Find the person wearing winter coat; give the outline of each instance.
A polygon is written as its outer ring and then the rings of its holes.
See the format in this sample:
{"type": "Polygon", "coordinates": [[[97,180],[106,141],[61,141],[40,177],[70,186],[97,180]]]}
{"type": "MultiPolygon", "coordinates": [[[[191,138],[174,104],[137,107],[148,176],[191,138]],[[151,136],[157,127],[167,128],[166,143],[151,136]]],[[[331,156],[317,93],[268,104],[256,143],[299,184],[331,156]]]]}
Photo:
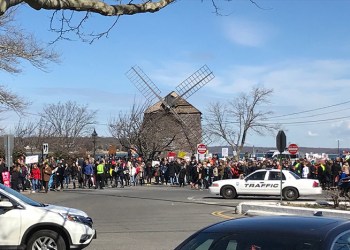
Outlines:
{"type": "Polygon", "coordinates": [[[88,188],[91,188],[94,184],[92,180],[93,180],[93,175],[94,173],[93,164],[89,161],[87,159],[86,164],[86,165],[84,169],[84,176],[85,174],[84,184],[85,188],[86,187],[88,183],[88,188]]]}
{"type": "Polygon", "coordinates": [[[63,161],[61,161],[57,168],[56,175],[56,188],[57,190],[62,189],[62,191],[64,187],[63,185],[64,179],[65,167],[63,163],[61,162],[63,161]]]}
{"type": "Polygon", "coordinates": [[[7,171],[7,169],[4,162],[3,158],[0,158],[0,183],[3,184],[4,184],[3,180],[2,173],[7,171]]]}
{"type": "Polygon", "coordinates": [[[64,182],[66,186],[67,189],[70,181],[72,170],[71,166],[66,163],[65,165],[64,174],[63,173],[64,178],[64,182]]]}
{"type": "Polygon", "coordinates": [[[153,175],[152,163],[150,161],[146,163],[145,172],[146,181],[149,186],[151,184],[151,182],[153,175]]]}
{"type": "Polygon", "coordinates": [[[160,167],[161,181],[162,185],[167,185],[169,180],[168,163],[166,160],[162,160],[160,163],[160,167]]]}
{"type": "Polygon", "coordinates": [[[128,162],[128,165],[130,165],[130,185],[131,185],[135,186],[136,184],[136,167],[132,164],[130,163],[132,162],[128,162]]]}
{"type": "Polygon", "coordinates": [[[178,178],[179,176],[179,185],[180,187],[184,187],[185,185],[186,169],[184,165],[180,170],[179,173],[178,178]]]}
{"type": "Polygon", "coordinates": [[[170,180],[170,184],[173,185],[174,185],[176,180],[175,177],[175,163],[176,162],[173,161],[169,162],[168,168],[168,172],[170,180]]]}
{"type": "Polygon", "coordinates": [[[49,164],[47,163],[45,163],[43,170],[43,176],[42,180],[43,182],[43,186],[45,190],[45,193],[47,193],[49,188],[49,182],[52,174],[52,170],[49,164]]]}
{"type": "Polygon", "coordinates": [[[41,180],[41,171],[38,166],[37,163],[34,163],[33,167],[31,171],[32,185],[32,192],[34,193],[39,191],[39,180],[41,180]]]}
{"type": "Polygon", "coordinates": [[[19,186],[20,180],[20,166],[16,165],[15,165],[12,170],[11,175],[11,188],[19,192],[20,192],[19,186]]]}

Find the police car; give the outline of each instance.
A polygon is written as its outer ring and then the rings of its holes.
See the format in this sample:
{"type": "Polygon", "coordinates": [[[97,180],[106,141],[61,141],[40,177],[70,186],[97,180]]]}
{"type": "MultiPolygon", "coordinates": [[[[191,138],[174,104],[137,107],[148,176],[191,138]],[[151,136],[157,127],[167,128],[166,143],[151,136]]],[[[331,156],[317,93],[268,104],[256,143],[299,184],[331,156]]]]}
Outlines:
{"type": "MultiPolygon", "coordinates": [[[[276,169],[260,169],[241,179],[228,179],[216,181],[209,188],[210,193],[222,196],[223,198],[230,199],[236,198],[243,195],[250,196],[280,196],[281,188],[281,171],[276,169]]],[[[282,195],[284,199],[290,201],[295,200],[301,196],[314,195],[322,194],[322,189],[318,180],[312,179],[303,179],[294,173],[288,170],[282,170],[282,195]]]]}

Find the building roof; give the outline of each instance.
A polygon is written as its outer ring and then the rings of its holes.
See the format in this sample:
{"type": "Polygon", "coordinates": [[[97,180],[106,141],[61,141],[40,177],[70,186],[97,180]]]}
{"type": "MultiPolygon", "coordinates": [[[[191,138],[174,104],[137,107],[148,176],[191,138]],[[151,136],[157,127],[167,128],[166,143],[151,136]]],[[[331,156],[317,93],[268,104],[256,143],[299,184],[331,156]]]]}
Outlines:
{"type": "MultiPolygon", "coordinates": [[[[181,97],[174,91],[173,91],[167,95],[164,99],[164,101],[171,105],[178,114],[202,114],[201,112],[186,100],[181,97]]],[[[164,106],[162,101],[158,101],[158,102],[146,109],[145,113],[152,113],[164,110],[163,106],[164,106]]]]}

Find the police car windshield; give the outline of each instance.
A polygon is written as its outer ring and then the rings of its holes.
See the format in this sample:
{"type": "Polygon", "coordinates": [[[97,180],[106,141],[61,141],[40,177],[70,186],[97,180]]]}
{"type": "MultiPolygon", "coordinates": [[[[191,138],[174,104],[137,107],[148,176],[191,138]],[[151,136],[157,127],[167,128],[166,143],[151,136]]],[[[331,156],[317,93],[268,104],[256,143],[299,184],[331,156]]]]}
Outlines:
{"type": "Polygon", "coordinates": [[[39,207],[46,206],[43,204],[38,202],[31,199],[24,195],[2,184],[0,184],[0,189],[5,190],[5,196],[7,192],[8,193],[15,197],[19,199],[23,202],[32,206],[39,207]]]}

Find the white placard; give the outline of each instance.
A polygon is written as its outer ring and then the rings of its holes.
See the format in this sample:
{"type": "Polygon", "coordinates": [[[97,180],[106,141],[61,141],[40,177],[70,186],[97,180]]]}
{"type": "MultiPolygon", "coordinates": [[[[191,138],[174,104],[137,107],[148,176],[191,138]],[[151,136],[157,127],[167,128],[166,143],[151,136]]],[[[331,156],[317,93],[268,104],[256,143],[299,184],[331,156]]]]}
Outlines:
{"type": "Polygon", "coordinates": [[[26,156],[25,160],[25,164],[29,164],[38,163],[39,161],[39,155],[34,155],[30,156],[26,156]]]}
{"type": "Polygon", "coordinates": [[[155,167],[157,164],[159,167],[160,163],[159,161],[152,161],[152,167],[155,167]]]}
{"type": "Polygon", "coordinates": [[[222,148],[222,157],[228,157],[228,148],[222,148]]]}

